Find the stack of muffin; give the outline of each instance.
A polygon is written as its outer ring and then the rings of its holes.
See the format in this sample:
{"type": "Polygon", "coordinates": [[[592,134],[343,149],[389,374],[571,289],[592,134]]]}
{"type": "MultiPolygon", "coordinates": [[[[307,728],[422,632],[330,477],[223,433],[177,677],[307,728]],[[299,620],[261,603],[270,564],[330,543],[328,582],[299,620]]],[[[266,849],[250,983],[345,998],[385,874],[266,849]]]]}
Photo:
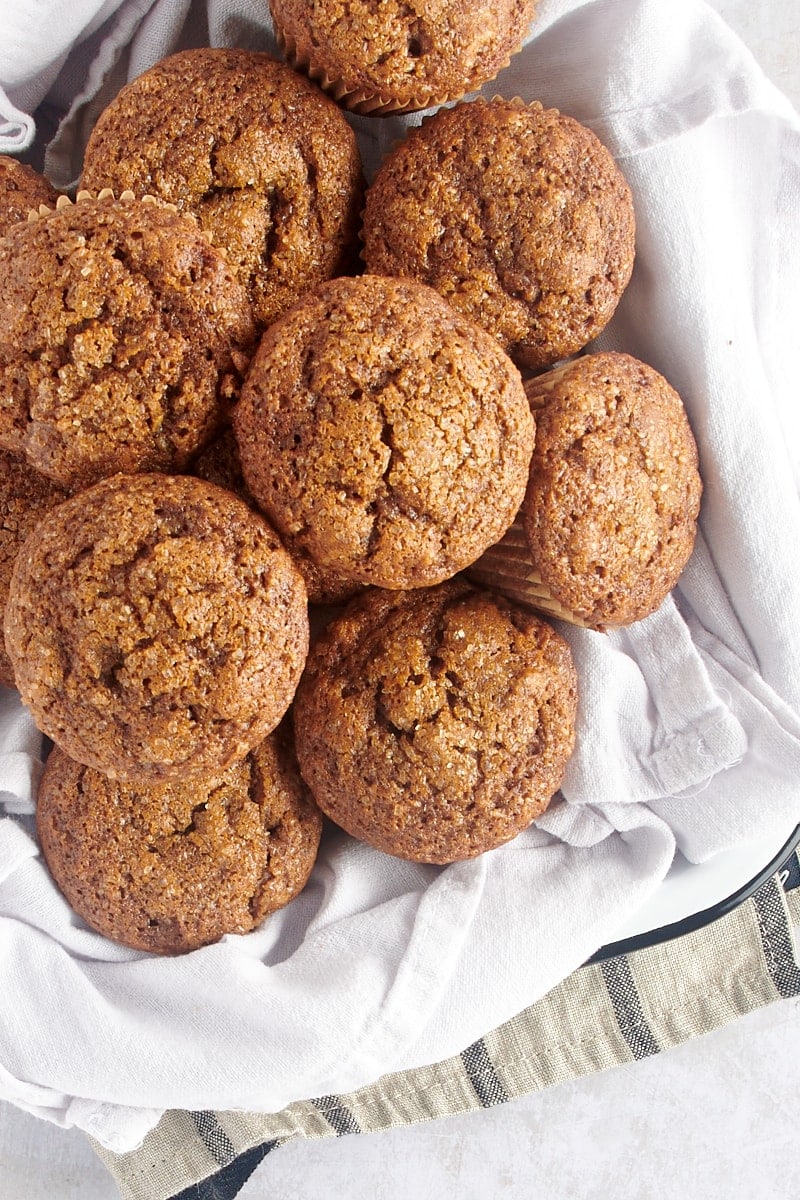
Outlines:
{"type": "Polygon", "coordinates": [[[445,3],[434,18],[420,4],[322,5],[272,0],[273,17],[288,63],[246,50],[195,49],[169,57],[126,86],[100,118],[87,146],[81,187],[74,202],[10,159],[0,163],[0,443],[3,452],[4,682],[15,686],[53,746],[39,789],[37,824],[51,874],[76,912],[101,933],[143,950],[175,954],[254,927],[304,888],[319,848],[323,815],[379,850],[425,863],[450,863],[511,840],[544,810],[559,787],[575,738],[577,682],[568,644],[543,613],[599,629],[647,616],[673,586],[691,550],[700,497],[696,450],[680,399],[659,374],[625,355],[580,353],[610,318],[633,270],[634,222],[630,191],[606,149],[576,120],[519,100],[462,99],[500,71],[526,34],[533,3],[445,3]],[[367,188],[346,108],[377,115],[444,104],[390,152],[367,188]]]}

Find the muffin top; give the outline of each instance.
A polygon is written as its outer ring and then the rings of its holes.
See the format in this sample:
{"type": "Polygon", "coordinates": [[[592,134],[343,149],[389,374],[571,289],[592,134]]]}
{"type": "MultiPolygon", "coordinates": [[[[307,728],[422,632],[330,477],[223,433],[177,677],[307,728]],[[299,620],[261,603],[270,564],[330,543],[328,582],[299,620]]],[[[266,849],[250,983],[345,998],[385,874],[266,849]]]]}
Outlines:
{"type": "Polygon", "coordinates": [[[162,204],[110,198],[86,200],[57,209],[33,222],[14,226],[0,243],[0,446],[26,455],[35,469],[73,490],[118,471],[183,470],[195,452],[213,436],[238,392],[255,336],[249,302],[222,255],[210,245],[193,222],[162,204]]]}
{"type": "Polygon", "coordinates": [[[521,46],[534,13],[535,0],[415,0],[384,0],[379,4],[365,0],[325,0],[311,4],[304,0],[269,0],[275,28],[291,62],[308,69],[347,106],[363,112],[420,109],[461,97],[495,76],[521,46]]]}
{"type": "Polygon", "coordinates": [[[141,950],[162,954],[181,953],[215,941],[226,933],[245,934],[296,896],[305,885],[316,858],[323,821],[299,775],[292,745],[280,730],[269,737],[249,755],[220,774],[201,781],[175,781],[147,787],[126,786],[72,760],[56,747],[48,758],[38,792],[36,823],[45,861],[68,902],[90,926],[110,938],[141,950]]]}
{"type": "Polygon", "coordinates": [[[630,189],[606,148],[587,127],[555,110],[513,99],[465,103],[441,110],[413,129],[385,160],[367,192],[362,234],[367,270],[373,273],[415,278],[435,288],[452,304],[484,326],[520,365],[540,369],[574,353],[600,332],[612,315],[633,270],[635,223],[630,189]]]}
{"type": "Polygon", "coordinates": [[[414,282],[367,276],[333,281],[308,294],[264,335],[232,418],[248,487],[290,548],[346,578],[392,589],[438,583],[470,563],[510,525],[524,494],[533,440],[533,423],[518,371],[489,335],[448,306],[434,291],[414,282]]]}
{"type": "Polygon", "coordinates": [[[558,787],[574,743],[576,676],[568,646],[545,621],[494,594],[455,579],[437,587],[396,593],[374,588],[355,600],[329,625],[312,648],[293,708],[300,769],[322,810],[354,836],[392,855],[439,864],[471,857],[511,839],[544,810],[558,787]]]}
{"type": "Polygon", "coordinates": [[[199,479],[158,475],[118,475],[72,497],[42,519],[17,556],[6,610],[5,635],[19,690],[40,729],[73,758],[114,778],[144,784],[216,772],[250,751],[275,727],[290,704],[307,653],[308,625],[305,590],[301,579],[268,523],[232,494],[199,479]]]}
{"type": "Polygon", "coordinates": [[[525,385],[535,413],[537,434],[527,493],[520,514],[532,561],[548,589],[563,606],[593,625],[626,625],[654,611],[677,581],[693,547],[701,495],[697,449],[681,398],[656,370],[625,354],[610,352],[583,356],[525,385]]]}
{"type": "Polygon", "coordinates": [[[106,186],[157,195],[196,216],[202,229],[225,254],[248,291],[258,326],[267,326],[307,288],[349,269],[356,258],[358,222],[363,196],[360,158],[355,136],[337,105],[313,84],[265,54],[236,49],[201,48],[180,52],[163,60],[125,86],[98,119],[85,150],[82,186],[94,190],[106,186]]]}
{"type": "MultiPolygon", "coordinates": [[[[245,483],[235,437],[231,428],[227,426],[220,436],[202,452],[198,455],[193,464],[191,473],[234,492],[252,508],[257,510],[258,506],[245,483]]],[[[321,567],[292,545],[290,552],[293,562],[304,580],[309,604],[334,605],[342,603],[356,594],[365,586],[347,578],[343,578],[333,570],[321,567]]]]}
{"type": "Polygon", "coordinates": [[[0,154],[0,236],[4,235],[11,226],[27,219],[30,211],[38,209],[40,205],[54,206],[58,198],[58,193],[44,176],[31,167],[10,156],[0,154]]]}
{"type": "MultiPolygon", "coordinates": [[[[0,450],[0,614],[4,613],[13,567],[22,543],[44,514],[51,508],[68,498],[69,493],[33,470],[23,457],[0,450]]],[[[10,687],[15,687],[14,671],[0,637],[0,683],[10,687]]]]}

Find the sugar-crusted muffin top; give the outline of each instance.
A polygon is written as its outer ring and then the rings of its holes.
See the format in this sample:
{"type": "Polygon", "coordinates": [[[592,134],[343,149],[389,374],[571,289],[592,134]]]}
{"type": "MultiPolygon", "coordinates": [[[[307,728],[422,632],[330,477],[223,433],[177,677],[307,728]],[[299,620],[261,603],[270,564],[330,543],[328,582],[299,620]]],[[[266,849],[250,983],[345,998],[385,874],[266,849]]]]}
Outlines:
{"type": "Polygon", "coordinates": [[[363,225],[364,256],[369,272],[415,278],[437,289],[451,304],[483,325],[520,364],[534,369],[547,366],[578,351],[607,324],[630,278],[634,258],[635,222],[630,189],[610,154],[589,128],[551,108],[500,99],[459,104],[425,119],[386,157],[367,193],[363,225]]]}
{"type": "Polygon", "coordinates": [[[642,618],[655,609],[675,584],[693,548],[702,488],[696,446],[681,398],[657,371],[626,354],[610,352],[581,356],[573,362],[528,382],[525,386],[535,412],[537,435],[528,488],[520,515],[533,562],[547,587],[563,606],[593,624],[623,625],[642,618]]]}
{"type": "Polygon", "coordinates": [[[71,906],[97,931],[134,948],[162,954],[181,953],[215,941],[227,933],[246,934],[297,895],[308,879],[318,848],[323,820],[299,775],[292,744],[282,728],[225,771],[198,782],[181,780],[145,787],[122,784],[76,762],[56,748],[51,752],[37,793],[37,827],[46,863],[71,906]]]}
{"type": "Polygon", "coordinates": [[[153,193],[196,216],[201,227],[224,252],[248,292],[259,328],[269,324],[309,287],[349,269],[355,259],[363,186],[360,157],[355,135],[337,105],[314,84],[266,54],[236,49],[200,48],[169,55],[124,87],[99,117],[86,147],[82,178],[85,188],[129,188],[136,194],[153,193]]]}
{"type": "Polygon", "coordinates": [[[269,0],[276,31],[291,62],[323,81],[345,105],[361,111],[419,109],[461,97],[494,77],[521,45],[534,14],[535,0],[439,0],[435,5],[426,0],[384,0],[379,4],[365,0],[327,0],[312,5],[300,0],[269,0]]]}
{"type": "Polygon", "coordinates": [[[263,335],[233,420],[247,485],[289,546],[343,577],[386,587],[420,586],[441,581],[471,562],[510,525],[524,493],[533,441],[533,423],[518,371],[487,333],[447,305],[434,291],[414,282],[366,276],[334,281],[309,294],[263,335]]]}
{"type": "Polygon", "coordinates": [[[573,744],[577,696],[575,670],[567,643],[545,621],[492,593],[455,579],[437,587],[395,593],[373,588],[349,605],[313,645],[293,709],[300,769],[324,812],[353,835],[386,852],[419,861],[443,863],[475,855],[511,839],[543,811],[558,788],[573,744]]]}
{"type": "Polygon", "coordinates": [[[16,225],[0,243],[0,446],[26,454],[33,467],[67,487],[85,486],[118,471],[183,470],[194,453],[213,436],[236,397],[256,334],[247,297],[223,256],[206,241],[194,222],[159,203],[109,198],[87,200],[56,209],[32,223],[16,225]]]}
{"type": "Polygon", "coordinates": [[[7,155],[0,155],[0,237],[15,224],[27,220],[29,212],[38,210],[40,205],[51,206],[55,204],[59,194],[46,178],[29,165],[7,155]]]}
{"type": "MultiPolygon", "coordinates": [[[[18,553],[25,539],[48,510],[69,497],[67,491],[32,469],[23,457],[0,450],[0,618],[5,609],[13,567],[18,553]]],[[[15,687],[14,673],[3,642],[0,637],[0,683],[10,687],[15,687]]]]}

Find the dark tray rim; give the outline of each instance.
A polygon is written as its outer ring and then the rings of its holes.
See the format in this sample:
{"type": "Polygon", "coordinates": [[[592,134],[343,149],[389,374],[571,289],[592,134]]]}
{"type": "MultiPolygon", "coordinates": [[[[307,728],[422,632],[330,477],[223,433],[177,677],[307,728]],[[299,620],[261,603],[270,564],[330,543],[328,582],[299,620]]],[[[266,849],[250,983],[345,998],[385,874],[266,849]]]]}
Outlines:
{"type": "Polygon", "coordinates": [[[717,903],[681,919],[654,929],[606,944],[589,957],[584,965],[589,965],[664,943],[700,929],[732,911],[748,899],[771,877],[784,866],[793,853],[800,845],[800,825],[798,825],[784,844],[768,862],[748,881],[717,903]]]}

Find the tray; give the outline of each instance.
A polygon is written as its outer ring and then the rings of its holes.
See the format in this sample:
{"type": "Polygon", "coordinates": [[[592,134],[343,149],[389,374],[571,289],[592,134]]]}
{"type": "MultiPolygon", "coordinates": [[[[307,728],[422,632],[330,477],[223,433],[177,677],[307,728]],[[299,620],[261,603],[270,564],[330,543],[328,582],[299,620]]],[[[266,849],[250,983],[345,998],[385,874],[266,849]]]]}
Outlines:
{"type": "Polygon", "coordinates": [[[721,853],[704,863],[691,863],[679,852],[665,879],[647,903],[631,914],[619,929],[616,938],[598,950],[587,962],[596,962],[667,941],[701,928],[736,908],[762,886],[764,882],[781,869],[800,844],[800,825],[783,827],[775,834],[721,853]]]}

